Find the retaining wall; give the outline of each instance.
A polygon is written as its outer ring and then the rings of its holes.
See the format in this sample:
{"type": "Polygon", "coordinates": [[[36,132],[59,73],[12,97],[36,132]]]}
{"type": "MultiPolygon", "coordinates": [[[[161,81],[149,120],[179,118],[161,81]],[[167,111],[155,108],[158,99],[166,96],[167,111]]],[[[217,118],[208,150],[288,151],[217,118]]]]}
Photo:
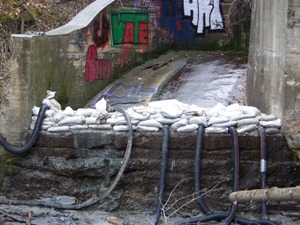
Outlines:
{"type": "MultiPolygon", "coordinates": [[[[36,144],[28,153],[18,157],[7,154],[2,159],[2,171],[4,171],[0,188],[1,194],[9,198],[29,199],[46,198],[64,195],[76,197],[80,202],[100,193],[108,186],[115,176],[118,170],[126,148],[127,138],[127,132],[101,131],[75,131],[66,133],[52,133],[42,132],[36,144]]],[[[162,132],[134,132],[132,155],[125,173],[117,187],[102,205],[95,207],[107,210],[154,210],[157,198],[161,158],[162,132]]],[[[202,167],[202,175],[203,190],[206,194],[205,198],[213,209],[227,211],[229,205],[228,196],[231,191],[232,179],[232,146],[230,134],[219,135],[205,134],[202,167]]],[[[170,149],[169,147],[166,196],[171,196],[168,204],[179,201],[175,208],[194,198],[193,176],[194,152],[196,141],[196,132],[188,133],[172,133],[170,137],[170,149]]],[[[268,186],[286,187],[295,186],[300,183],[299,173],[300,163],[292,154],[281,134],[267,135],[268,175],[268,186]]],[[[259,188],[259,180],[260,140],[256,131],[249,135],[239,135],[240,157],[240,190],[259,188]]],[[[270,207],[274,210],[282,210],[295,212],[298,206],[292,203],[270,203],[270,207]]],[[[260,205],[253,203],[239,206],[241,211],[257,213],[260,205]]],[[[194,200],[181,210],[181,212],[199,212],[194,200]]]]}

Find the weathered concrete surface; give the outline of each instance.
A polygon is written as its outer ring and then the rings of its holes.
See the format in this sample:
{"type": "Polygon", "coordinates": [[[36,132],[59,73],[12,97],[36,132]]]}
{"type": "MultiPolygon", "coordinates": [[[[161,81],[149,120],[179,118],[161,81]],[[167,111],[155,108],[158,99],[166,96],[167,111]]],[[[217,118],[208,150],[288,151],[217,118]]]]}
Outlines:
{"type": "Polygon", "coordinates": [[[300,122],[299,95],[300,91],[299,86],[300,81],[299,52],[299,36],[300,32],[299,25],[299,15],[300,9],[298,1],[287,1],[283,0],[277,1],[265,0],[267,1],[253,1],[252,22],[249,55],[249,66],[247,78],[247,104],[258,107],[263,112],[281,117],[283,121],[283,125],[282,129],[291,148],[296,149],[300,149],[300,122]]]}
{"type": "MultiPolygon", "coordinates": [[[[5,173],[2,179],[0,190],[3,195],[9,198],[29,199],[46,198],[66,195],[75,197],[81,202],[102,192],[117,173],[126,147],[127,137],[127,132],[102,132],[71,132],[63,134],[59,133],[41,133],[36,146],[28,153],[18,157],[6,154],[2,163],[2,169],[5,173]]],[[[162,132],[152,133],[134,132],[133,152],[127,169],[116,189],[101,205],[94,206],[93,210],[119,211],[118,210],[146,212],[152,212],[155,207],[158,191],[157,186],[159,178],[162,138],[162,132]]],[[[232,150],[231,137],[227,135],[204,135],[204,148],[202,166],[202,181],[206,199],[211,207],[216,210],[227,211],[229,206],[228,195],[231,191],[232,179],[232,150]]],[[[171,133],[166,193],[166,197],[170,197],[168,204],[172,204],[180,198],[185,197],[179,202],[180,206],[191,199],[191,202],[177,213],[180,217],[196,215],[199,211],[193,199],[194,188],[193,183],[193,174],[194,152],[196,140],[196,132],[187,134],[171,133]]],[[[289,187],[300,183],[299,176],[300,161],[294,158],[291,152],[287,147],[284,137],[280,135],[273,135],[267,137],[268,159],[268,186],[289,187]]],[[[239,136],[240,150],[240,181],[241,189],[249,189],[258,188],[259,176],[260,145],[258,136],[255,131],[252,135],[243,135],[239,136]]],[[[280,210],[288,214],[294,212],[296,204],[272,203],[270,206],[271,214],[277,214],[280,210]]],[[[240,206],[240,212],[256,215],[260,205],[248,203],[240,206]]],[[[177,209],[174,205],[170,211],[170,213],[177,209]]]]}

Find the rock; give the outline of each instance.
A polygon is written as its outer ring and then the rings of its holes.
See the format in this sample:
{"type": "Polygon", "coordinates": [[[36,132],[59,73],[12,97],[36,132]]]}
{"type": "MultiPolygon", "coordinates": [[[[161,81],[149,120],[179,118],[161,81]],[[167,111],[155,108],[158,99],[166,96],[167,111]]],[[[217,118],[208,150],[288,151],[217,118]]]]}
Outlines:
{"type": "Polygon", "coordinates": [[[55,198],[55,202],[59,204],[67,205],[71,205],[76,204],[77,200],[75,197],[65,196],[59,196],[55,198]]]}

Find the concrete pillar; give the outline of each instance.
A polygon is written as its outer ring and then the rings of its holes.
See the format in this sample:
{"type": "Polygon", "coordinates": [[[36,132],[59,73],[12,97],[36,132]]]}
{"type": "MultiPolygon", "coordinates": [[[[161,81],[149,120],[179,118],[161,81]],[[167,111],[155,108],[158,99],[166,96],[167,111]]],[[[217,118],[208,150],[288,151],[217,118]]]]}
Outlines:
{"type": "Polygon", "coordinates": [[[249,54],[249,61],[246,96],[247,104],[258,107],[261,111],[270,114],[274,114],[282,119],[282,130],[286,137],[290,147],[293,149],[300,149],[300,53],[300,0],[254,0],[253,4],[251,32],[249,54]]]}

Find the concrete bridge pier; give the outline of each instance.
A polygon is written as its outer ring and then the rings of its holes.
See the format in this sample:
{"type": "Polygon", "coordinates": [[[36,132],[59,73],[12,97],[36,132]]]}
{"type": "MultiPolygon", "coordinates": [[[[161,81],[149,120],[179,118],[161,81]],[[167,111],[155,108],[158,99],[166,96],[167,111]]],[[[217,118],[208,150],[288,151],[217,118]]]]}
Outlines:
{"type": "Polygon", "coordinates": [[[276,0],[278,1],[266,0],[262,1],[254,0],[252,4],[252,22],[249,52],[249,66],[247,76],[247,89],[246,93],[248,105],[252,105],[257,107],[267,114],[274,114],[282,119],[282,130],[288,142],[290,148],[295,149],[300,149],[300,84],[300,50],[299,46],[300,40],[300,22],[299,18],[300,8],[300,2],[296,0],[284,1],[286,0],[276,0]]]}

